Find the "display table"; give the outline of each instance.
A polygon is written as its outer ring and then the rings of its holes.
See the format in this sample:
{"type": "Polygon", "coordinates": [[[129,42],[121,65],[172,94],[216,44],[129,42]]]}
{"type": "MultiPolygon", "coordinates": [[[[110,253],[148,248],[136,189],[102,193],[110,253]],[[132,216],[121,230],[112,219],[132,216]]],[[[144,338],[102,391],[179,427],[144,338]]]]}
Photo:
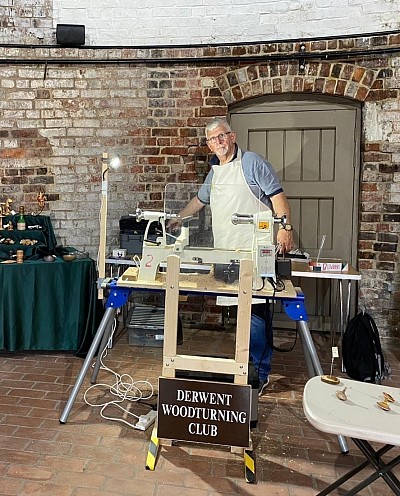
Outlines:
{"type": "MultiPolygon", "coordinates": [[[[35,260],[40,259],[45,255],[51,253],[55,253],[56,240],[50,217],[42,215],[25,215],[26,225],[27,229],[21,231],[15,230],[0,229],[0,260],[6,260],[10,258],[10,254],[15,254],[17,250],[23,250],[25,260],[35,260]],[[32,240],[36,244],[28,245],[21,244],[22,239],[27,240],[32,240]],[[4,241],[12,241],[12,244],[9,244],[4,241]]],[[[15,225],[19,214],[15,215],[8,215],[3,218],[3,223],[6,224],[11,221],[15,225]]]]}
{"type": "MultiPolygon", "coordinates": [[[[338,322],[340,337],[341,340],[349,319],[352,287],[352,282],[361,280],[361,274],[353,267],[349,263],[347,270],[339,271],[314,271],[307,262],[292,261],[292,276],[316,279],[327,279],[333,281],[337,281],[339,289],[339,311],[338,322]],[[347,283],[347,298],[343,297],[345,292],[343,286],[346,281],[347,283]]],[[[331,326],[331,339],[332,343],[336,341],[334,335],[335,331],[331,326]]],[[[321,259],[322,263],[325,259],[321,259]]],[[[330,259],[326,261],[333,261],[330,259]]]]}
{"type": "MultiPolygon", "coordinates": [[[[324,279],[347,280],[361,280],[361,274],[349,264],[348,266],[348,270],[342,271],[314,271],[307,262],[292,261],[292,276],[313,278],[316,279],[324,279]]],[[[321,261],[325,261],[322,258],[321,261]]]]}
{"type": "Polygon", "coordinates": [[[45,262],[41,260],[27,261],[22,264],[0,264],[0,349],[9,351],[28,350],[71,350],[76,351],[82,348],[84,342],[91,342],[96,327],[95,318],[96,296],[97,292],[96,283],[97,279],[95,263],[92,259],[88,258],[65,262],[60,256],[53,262],[45,262]]]}

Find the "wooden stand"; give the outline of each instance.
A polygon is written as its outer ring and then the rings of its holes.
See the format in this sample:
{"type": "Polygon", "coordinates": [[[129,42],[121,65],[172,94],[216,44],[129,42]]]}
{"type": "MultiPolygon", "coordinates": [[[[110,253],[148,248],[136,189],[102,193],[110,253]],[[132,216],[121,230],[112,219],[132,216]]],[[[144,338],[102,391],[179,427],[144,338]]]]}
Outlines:
{"type": "MultiPolygon", "coordinates": [[[[180,258],[175,255],[169,255],[167,262],[165,311],[164,344],[163,355],[163,366],[162,373],[165,378],[175,378],[177,370],[184,370],[233,375],[235,385],[248,385],[249,344],[251,311],[253,266],[252,261],[247,259],[240,262],[240,279],[238,293],[238,308],[235,353],[234,359],[217,358],[186,355],[177,354],[177,339],[178,317],[180,258]]],[[[231,446],[231,452],[243,454],[245,463],[245,477],[247,482],[255,483],[255,473],[251,439],[249,430],[248,449],[240,447],[231,446]]],[[[158,452],[161,443],[170,444],[172,440],[157,439],[157,425],[153,430],[146,462],[146,468],[154,471],[158,452]]]]}

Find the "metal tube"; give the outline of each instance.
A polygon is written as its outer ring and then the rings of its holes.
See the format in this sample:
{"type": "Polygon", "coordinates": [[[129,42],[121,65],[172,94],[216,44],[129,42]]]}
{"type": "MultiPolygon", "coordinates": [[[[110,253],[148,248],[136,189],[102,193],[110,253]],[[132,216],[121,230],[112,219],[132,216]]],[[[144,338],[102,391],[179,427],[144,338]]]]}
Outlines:
{"type": "Polygon", "coordinates": [[[231,220],[232,224],[236,225],[243,224],[252,224],[254,218],[253,214],[246,214],[234,213],[231,218],[231,220]]]}
{"type": "Polygon", "coordinates": [[[89,368],[92,360],[103,337],[103,335],[109,327],[114,318],[116,310],[115,308],[110,307],[105,310],[104,315],[91,345],[81,369],[76,380],[68,400],[60,418],[60,423],[65,423],[67,420],[77,395],[83,382],[89,368]]]}
{"type": "MultiPolygon", "coordinates": [[[[323,371],[311,334],[307,322],[299,320],[297,324],[303,348],[305,355],[306,362],[309,373],[310,373],[311,364],[314,370],[314,375],[323,375],[323,371]]],[[[337,436],[340,449],[342,453],[348,453],[349,449],[346,440],[344,436],[337,436]]]]}

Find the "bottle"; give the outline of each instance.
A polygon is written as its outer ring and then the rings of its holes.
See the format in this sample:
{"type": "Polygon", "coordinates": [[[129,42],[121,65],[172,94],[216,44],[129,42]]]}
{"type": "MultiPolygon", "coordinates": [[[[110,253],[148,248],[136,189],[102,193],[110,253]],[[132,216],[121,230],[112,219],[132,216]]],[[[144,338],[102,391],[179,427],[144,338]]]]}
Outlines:
{"type": "Polygon", "coordinates": [[[16,259],[17,263],[23,263],[24,257],[24,251],[22,250],[17,250],[16,255],[16,259]]]}
{"type": "Polygon", "coordinates": [[[19,216],[17,220],[17,225],[16,223],[17,230],[25,230],[26,228],[26,223],[24,213],[24,207],[22,206],[20,206],[19,211],[19,216]]]}

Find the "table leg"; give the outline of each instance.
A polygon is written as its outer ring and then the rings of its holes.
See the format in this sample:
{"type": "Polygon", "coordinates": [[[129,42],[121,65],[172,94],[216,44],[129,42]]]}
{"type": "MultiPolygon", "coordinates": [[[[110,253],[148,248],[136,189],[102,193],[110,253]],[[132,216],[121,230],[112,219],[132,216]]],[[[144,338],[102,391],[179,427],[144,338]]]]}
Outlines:
{"type": "Polygon", "coordinates": [[[359,493],[362,489],[366,487],[381,476],[382,476],[394,493],[395,494],[400,494],[400,483],[396,476],[391,471],[400,461],[400,456],[398,456],[390,462],[386,464],[381,461],[381,456],[391,450],[394,446],[390,445],[386,445],[377,451],[375,451],[367,441],[356,439],[353,440],[360,450],[365,456],[366,460],[354,468],[349,471],[333,483],[320,492],[319,492],[317,496],[326,496],[332,493],[336,489],[348,481],[362,470],[370,465],[374,466],[376,471],[351,489],[343,494],[345,496],[353,496],[359,493]]]}
{"type": "Polygon", "coordinates": [[[110,338],[113,321],[108,320],[108,326],[104,331],[100,346],[97,354],[97,358],[94,366],[92,375],[91,380],[91,384],[95,384],[97,380],[97,378],[101,365],[101,358],[110,338]]]}
{"type": "Polygon", "coordinates": [[[104,315],[91,345],[85,359],[81,369],[78,375],[71,393],[60,418],[60,423],[65,423],[67,420],[75,400],[78,393],[97,350],[105,332],[109,329],[115,316],[116,308],[109,307],[105,311],[104,315]]]}
{"type": "MultiPolygon", "coordinates": [[[[349,321],[350,312],[351,294],[351,280],[348,281],[347,290],[347,294],[346,309],[343,308],[343,291],[342,282],[340,279],[340,287],[341,309],[340,334],[340,343],[344,342],[343,341],[343,336],[349,321]]],[[[346,373],[343,362],[343,357],[341,361],[341,367],[342,373],[346,373]]]]}
{"type": "MultiPolygon", "coordinates": [[[[381,476],[396,495],[400,494],[400,481],[391,471],[400,461],[400,455],[396,457],[388,463],[384,463],[381,459],[379,453],[374,450],[368,441],[359,439],[352,439],[373,467],[375,468],[376,472],[368,477],[364,481],[360,483],[351,490],[352,494],[355,494],[381,476]]],[[[390,450],[392,445],[387,445],[390,450]]]]}
{"type": "Polygon", "coordinates": [[[307,321],[302,321],[298,320],[297,325],[298,329],[303,348],[303,350],[310,377],[317,375],[323,375],[324,373],[316,350],[308,325],[307,321]]]}
{"type": "MultiPolygon", "coordinates": [[[[298,320],[297,325],[299,332],[300,338],[302,343],[303,351],[307,366],[310,377],[318,375],[323,375],[323,370],[315,347],[308,325],[307,321],[302,320],[298,320]]],[[[340,449],[342,453],[347,454],[349,450],[345,437],[341,435],[337,436],[340,449]]]]}

